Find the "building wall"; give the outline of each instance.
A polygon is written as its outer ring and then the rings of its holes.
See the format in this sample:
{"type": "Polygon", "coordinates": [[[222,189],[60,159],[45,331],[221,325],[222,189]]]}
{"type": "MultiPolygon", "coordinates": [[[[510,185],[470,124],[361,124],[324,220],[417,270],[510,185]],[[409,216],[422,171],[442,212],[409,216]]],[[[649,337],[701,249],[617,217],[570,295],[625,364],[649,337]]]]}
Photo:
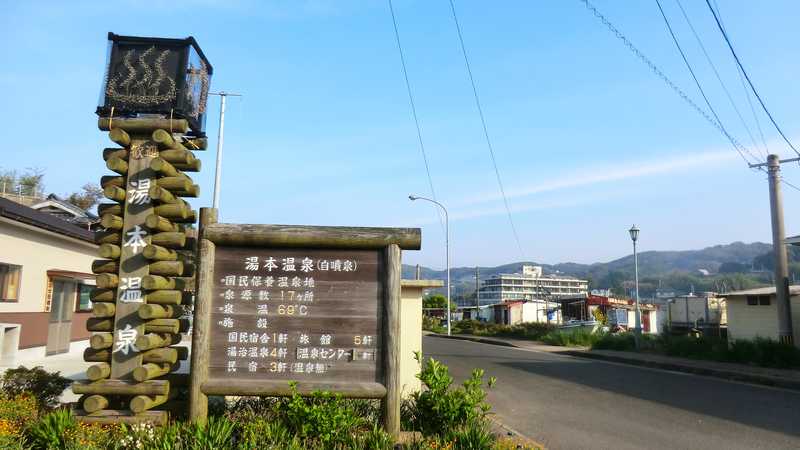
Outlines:
{"type": "MultiPolygon", "coordinates": [[[[84,273],[91,273],[91,262],[96,259],[97,245],[57,235],[37,228],[0,219],[0,263],[4,263],[22,266],[20,282],[19,299],[15,302],[0,302],[0,322],[21,324],[20,348],[27,348],[46,344],[49,313],[47,308],[48,270],[70,271],[84,273]]],[[[85,322],[90,314],[75,312],[72,319],[71,338],[75,340],[88,338],[89,334],[85,329],[85,322]]],[[[74,303],[71,310],[75,310],[74,303]]]]}
{"type": "Polygon", "coordinates": [[[401,350],[400,357],[400,382],[403,398],[414,392],[421,390],[421,382],[416,376],[419,372],[419,365],[414,359],[414,352],[422,352],[422,288],[412,287],[401,287],[401,322],[400,345],[401,350]]]}
{"type": "MultiPolygon", "coordinates": [[[[748,305],[745,296],[735,296],[727,297],[728,340],[732,341],[738,339],[752,339],[757,337],[777,339],[777,310],[775,297],[773,294],[769,305],[748,305]]],[[[792,296],[791,301],[793,329],[796,337],[800,328],[800,297],[792,296]]],[[[795,343],[800,346],[797,337],[795,343]]]]}

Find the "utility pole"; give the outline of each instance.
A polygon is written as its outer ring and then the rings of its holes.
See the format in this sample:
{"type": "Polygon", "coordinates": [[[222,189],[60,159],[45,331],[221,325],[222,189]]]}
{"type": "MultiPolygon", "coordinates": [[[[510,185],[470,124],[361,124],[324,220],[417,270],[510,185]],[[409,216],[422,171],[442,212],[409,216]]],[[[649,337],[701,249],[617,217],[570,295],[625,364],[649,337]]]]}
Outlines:
{"type": "Polygon", "coordinates": [[[479,279],[479,268],[477,265],[475,269],[476,270],[475,275],[476,303],[476,316],[478,311],[480,307],[480,300],[479,279]]]}
{"type": "Polygon", "coordinates": [[[216,162],[214,188],[213,195],[212,208],[217,209],[219,208],[219,202],[221,179],[221,167],[223,150],[224,134],[224,127],[226,99],[227,96],[235,96],[240,97],[243,95],[239,94],[222,91],[220,92],[210,92],[209,95],[216,95],[220,96],[221,103],[220,106],[220,115],[218,136],[216,162]]]}
{"type": "Polygon", "coordinates": [[[785,160],[780,160],[778,155],[772,154],[767,156],[767,163],[751,164],[750,167],[762,167],[766,165],[768,174],[773,245],[773,249],[775,257],[775,280],[778,321],[778,340],[783,343],[793,344],[793,338],[792,319],[789,290],[788,267],[787,250],[784,242],[785,236],[784,223],[780,168],[780,163],[800,161],[800,158],[793,158],[785,160]]]}

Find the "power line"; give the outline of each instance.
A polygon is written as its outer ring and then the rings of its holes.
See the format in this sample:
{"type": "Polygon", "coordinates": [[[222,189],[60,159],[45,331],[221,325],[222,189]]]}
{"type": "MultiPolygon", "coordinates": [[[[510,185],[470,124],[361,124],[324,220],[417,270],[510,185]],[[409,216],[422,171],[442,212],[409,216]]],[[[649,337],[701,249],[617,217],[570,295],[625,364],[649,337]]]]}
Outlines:
{"type": "MultiPolygon", "coordinates": [[[[392,0],[388,0],[389,7],[393,24],[396,41],[401,63],[404,78],[412,114],[416,129],[419,144],[425,167],[431,193],[433,199],[437,200],[426,150],[421,132],[421,128],[418,117],[408,75],[404,54],[402,47],[396,18],[393,7],[392,0]]],[[[438,212],[440,224],[444,229],[441,212],[438,212]]]]}
{"type": "Polygon", "coordinates": [[[514,237],[520,253],[524,260],[525,255],[515,226],[498,167],[494,151],[479,98],[475,82],[469,61],[455,7],[453,0],[449,0],[450,5],[459,41],[473,93],[474,98],[482,126],[484,135],[490,155],[496,177],[512,231],[514,237]]]}
{"type": "MultiPolygon", "coordinates": [[[[702,51],[716,78],[720,84],[736,114],[751,140],[754,148],[759,148],[755,138],[732,97],[721,77],[717,69],[687,14],[680,0],[675,0],[682,13],[683,16],[694,36],[702,51]]],[[[766,158],[767,154],[761,148],[764,157],[766,158]]],[[[737,67],[737,69],[737,75],[739,72],[737,67]]]]}
{"type": "Polygon", "coordinates": [[[788,139],[774,119],[772,115],[766,106],[743,66],[731,43],[727,34],[720,22],[714,9],[708,0],[706,0],[706,4],[714,17],[715,21],[727,44],[737,64],[741,70],[748,84],[762,107],[762,108],[778,132],[784,140],[795,153],[800,157],[800,153],[788,139]]]}
{"type": "Polygon", "coordinates": [[[668,19],[661,5],[659,0],[655,0],[660,12],[674,43],[680,54],[696,85],[707,106],[713,115],[721,131],[731,143],[740,153],[743,150],[756,160],[760,159],[754,155],[747,149],[742,146],[728,132],[715,110],[711,104],[683,50],[679,43],[668,19]]]}
{"type": "MultiPolygon", "coordinates": [[[[688,96],[688,95],[673,82],[645,55],[621,32],[593,5],[587,0],[579,0],[600,21],[638,58],[649,67],[654,74],[658,77],[701,116],[725,136],[728,136],[722,129],[720,125],[704,110],[692,100],[688,96]]],[[[735,150],[746,163],[750,165],[750,162],[739,147],[740,146],[734,145],[735,150]]]]}

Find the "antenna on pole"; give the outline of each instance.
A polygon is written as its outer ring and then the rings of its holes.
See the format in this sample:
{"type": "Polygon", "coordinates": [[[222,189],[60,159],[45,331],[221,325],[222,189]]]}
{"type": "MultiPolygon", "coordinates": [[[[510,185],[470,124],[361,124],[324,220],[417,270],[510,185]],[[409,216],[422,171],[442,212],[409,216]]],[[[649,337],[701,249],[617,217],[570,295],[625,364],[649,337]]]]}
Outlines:
{"type": "Polygon", "coordinates": [[[219,209],[219,201],[221,178],[221,166],[223,150],[224,134],[224,128],[226,97],[231,96],[241,97],[242,94],[221,91],[219,92],[209,92],[209,95],[216,95],[220,96],[221,103],[220,106],[220,115],[218,136],[214,187],[212,204],[212,208],[219,209]]]}

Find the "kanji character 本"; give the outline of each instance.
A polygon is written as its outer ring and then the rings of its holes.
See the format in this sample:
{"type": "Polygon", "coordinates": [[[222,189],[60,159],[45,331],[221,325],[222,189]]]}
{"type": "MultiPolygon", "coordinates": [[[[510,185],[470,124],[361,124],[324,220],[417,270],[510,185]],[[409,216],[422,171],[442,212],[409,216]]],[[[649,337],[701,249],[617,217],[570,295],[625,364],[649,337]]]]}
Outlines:
{"type": "Polygon", "coordinates": [[[309,344],[310,340],[308,335],[304,333],[299,335],[299,343],[305,345],[309,344]]]}
{"type": "Polygon", "coordinates": [[[252,256],[250,257],[246,257],[245,260],[245,270],[250,271],[257,271],[259,268],[259,258],[256,256],[252,256]]]}
{"type": "Polygon", "coordinates": [[[276,261],[273,257],[269,257],[269,258],[264,260],[264,266],[263,264],[264,269],[265,269],[270,272],[274,269],[278,269],[278,264],[277,266],[276,261]]]}
{"type": "Polygon", "coordinates": [[[332,338],[331,335],[327,334],[320,336],[320,345],[330,345],[331,343],[332,338]]]}
{"type": "Polygon", "coordinates": [[[124,329],[117,330],[117,336],[116,336],[114,352],[120,352],[127,356],[130,351],[138,352],[139,351],[135,345],[135,342],[138,336],[138,331],[129,324],[128,323],[124,329]]]}
{"type": "Polygon", "coordinates": [[[260,318],[257,320],[256,327],[262,329],[266,329],[268,326],[268,322],[266,318],[260,318]]]}
{"type": "Polygon", "coordinates": [[[257,364],[255,361],[250,361],[248,365],[248,368],[249,372],[256,372],[257,370],[258,365],[257,364]]]}
{"type": "Polygon", "coordinates": [[[141,205],[151,202],[151,199],[149,194],[149,190],[151,186],[151,179],[142,179],[138,181],[133,181],[130,183],[133,189],[128,190],[128,204],[141,205]]]}
{"type": "Polygon", "coordinates": [[[307,257],[301,261],[301,268],[300,270],[307,273],[313,271],[313,262],[314,261],[307,257]]]}
{"type": "Polygon", "coordinates": [[[227,364],[227,372],[236,372],[236,362],[234,361],[228,361],[227,364]]]}
{"type": "Polygon", "coordinates": [[[133,230],[127,232],[126,235],[129,237],[122,246],[127,247],[131,247],[134,254],[138,254],[141,249],[147,245],[144,239],[146,238],[148,234],[146,230],[142,229],[140,225],[135,225],[133,230]]]}
{"type": "Polygon", "coordinates": [[[356,270],[355,269],[355,265],[353,261],[349,260],[345,260],[342,265],[342,270],[347,272],[356,270]]]}
{"type": "Polygon", "coordinates": [[[282,259],[282,268],[283,272],[296,271],[295,264],[295,258],[293,257],[287,257],[282,259]]]}
{"type": "Polygon", "coordinates": [[[229,317],[226,317],[222,319],[224,320],[218,322],[218,324],[225,328],[232,328],[234,324],[233,319],[229,317]]]}
{"type": "Polygon", "coordinates": [[[228,342],[230,343],[234,343],[238,341],[238,333],[234,331],[228,333],[228,342]]]}

